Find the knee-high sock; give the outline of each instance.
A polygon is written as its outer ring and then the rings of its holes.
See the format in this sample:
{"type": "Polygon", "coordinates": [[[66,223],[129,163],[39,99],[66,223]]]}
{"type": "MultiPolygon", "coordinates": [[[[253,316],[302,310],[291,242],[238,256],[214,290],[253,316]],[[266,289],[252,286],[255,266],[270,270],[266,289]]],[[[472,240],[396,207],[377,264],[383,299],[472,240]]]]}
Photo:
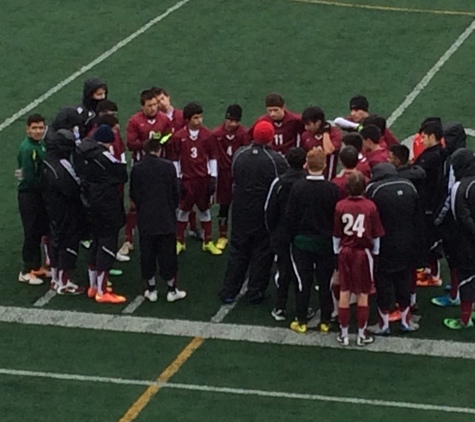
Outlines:
{"type": "Polygon", "coordinates": [[[412,307],[416,305],[417,303],[417,273],[415,270],[412,275],[411,290],[410,300],[410,304],[412,307]]]}
{"type": "Polygon", "coordinates": [[[439,278],[440,276],[440,263],[438,259],[434,258],[430,260],[429,265],[430,271],[433,277],[439,278]]]}
{"type": "Polygon", "coordinates": [[[344,337],[348,336],[348,331],[350,319],[350,308],[345,308],[339,307],[338,312],[338,317],[340,325],[341,333],[342,336],[344,337]]]}
{"type": "Polygon", "coordinates": [[[94,268],[90,267],[88,269],[89,283],[91,288],[95,290],[97,290],[97,282],[98,274],[96,270],[94,268]]]}
{"type": "Polygon", "coordinates": [[[129,210],[126,217],[125,236],[125,241],[132,243],[133,243],[134,231],[135,226],[136,228],[137,220],[137,216],[136,211],[133,211],[129,210]]]}
{"type": "Polygon", "coordinates": [[[472,311],[472,307],[473,303],[469,301],[462,301],[461,304],[461,321],[464,325],[468,324],[471,318],[472,311]]]}
{"type": "Polygon", "coordinates": [[[411,311],[410,313],[411,309],[410,307],[406,307],[405,309],[401,309],[401,325],[404,327],[409,327],[410,325],[411,311]]]}
{"type": "Polygon", "coordinates": [[[190,231],[195,232],[197,231],[196,212],[193,207],[189,214],[189,225],[190,231]]]}
{"type": "Polygon", "coordinates": [[[204,243],[207,243],[211,241],[212,239],[212,225],[211,221],[201,221],[201,226],[203,230],[203,235],[204,243]]]}
{"type": "Polygon", "coordinates": [[[107,271],[98,271],[97,274],[97,292],[99,295],[103,295],[107,290],[107,285],[109,272],[107,271]]]}
{"type": "Polygon", "coordinates": [[[379,325],[382,330],[389,328],[389,310],[382,310],[379,308],[378,307],[379,317],[379,325]]]}

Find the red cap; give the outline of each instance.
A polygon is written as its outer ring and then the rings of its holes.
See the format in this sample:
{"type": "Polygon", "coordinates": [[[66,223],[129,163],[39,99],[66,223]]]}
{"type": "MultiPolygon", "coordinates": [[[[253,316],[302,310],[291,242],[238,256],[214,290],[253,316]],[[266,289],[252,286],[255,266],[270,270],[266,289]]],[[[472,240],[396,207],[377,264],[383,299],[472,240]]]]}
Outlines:
{"type": "Polygon", "coordinates": [[[255,142],[262,143],[269,143],[273,141],[275,132],[273,126],[270,122],[264,121],[259,121],[255,126],[253,132],[253,138],[255,142]]]}

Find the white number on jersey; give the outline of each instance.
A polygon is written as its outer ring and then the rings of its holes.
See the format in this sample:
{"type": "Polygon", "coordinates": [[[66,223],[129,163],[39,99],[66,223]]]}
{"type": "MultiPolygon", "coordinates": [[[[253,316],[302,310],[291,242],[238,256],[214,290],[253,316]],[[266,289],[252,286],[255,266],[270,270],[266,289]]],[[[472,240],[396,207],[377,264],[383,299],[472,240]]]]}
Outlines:
{"type": "Polygon", "coordinates": [[[233,155],[233,151],[232,146],[228,146],[227,151],[226,149],[226,154],[231,157],[233,155]]]}
{"type": "Polygon", "coordinates": [[[365,231],[364,222],[365,218],[365,214],[358,214],[355,220],[352,214],[347,213],[342,215],[342,221],[345,225],[344,230],[343,228],[343,233],[348,236],[353,236],[356,231],[357,238],[362,238],[365,231]]]}
{"type": "Polygon", "coordinates": [[[275,133],[274,138],[275,145],[280,146],[282,146],[284,143],[283,138],[283,134],[276,134],[275,133]]]}
{"type": "Polygon", "coordinates": [[[196,147],[192,147],[190,151],[191,155],[191,159],[192,158],[194,159],[198,157],[198,151],[196,147]]]}

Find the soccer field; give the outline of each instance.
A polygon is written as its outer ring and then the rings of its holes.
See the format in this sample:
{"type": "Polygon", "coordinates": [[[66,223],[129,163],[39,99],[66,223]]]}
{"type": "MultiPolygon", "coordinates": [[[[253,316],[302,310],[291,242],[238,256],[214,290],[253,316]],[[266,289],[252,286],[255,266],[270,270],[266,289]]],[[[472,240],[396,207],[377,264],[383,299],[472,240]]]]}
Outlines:
{"type": "MultiPolygon", "coordinates": [[[[203,254],[200,244],[188,239],[186,252],[180,256],[179,284],[189,293],[186,300],[168,305],[163,293],[157,303],[142,302],[138,251],[133,252],[131,262],[117,265],[125,274],[113,280],[117,292],[126,294],[128,301],[124,306],[100,305],[84,297],[53,296],[45,287],[22,286],[16,281],[20,270],[22,233],[16,198],[16,152],[24,133],[25,117],[35,110],[50,120],[62,106],[80,103],[83,80],[96,75],[108,82],[110,98],[118,103],[121,128],[139,107],[139,92],[153,85],[166,87],[178,108],[193,100],[203,104],[205,124],[212,128],[221,122],[227,104],[238,102],[244,107],[243,123],[249,125],[264,111],[264,96],[270,92],[282,93],[290,110],[301,112],[307,105],[321,105],[330,119],[347,113],[349,98],[360,93],[368,97],[372,111],[385,116],[400,141],[412,135],[426,116],[441,116],[444,122],[459,121],[475,136],[475,117],[472,112],[475,59],[475,3],[459,0],[233,0],[91,1],[72,2],[47,0],[43,2],[2,0],[0,19],[0,98],[0,139],[3,147],[0,156],[0,216],[2,239],[0,243],[0,420],[4,422],[49,421],[252,421],[256,420],[399,421],[406,418],[427,422],[437,418],[457,422],[474,420],[475,331],[446,331],[442,318],[458,316],[459,308],[435,308],[428,299],[443,293],[442,288],[419,289],[421,329],[411,336],[380,339],[365,350],[340,350],[332,333],[326,337],[314,332],[302,337],[270,318],[274,294],[260,307],[244,303],[222,306],[217,295],[228,257],[203,254]]],[[[83,249],[75,278],[81,285],[87,283],[83,249]]],[[[450,279],[444,267],[443,279],[450,279]]]]}

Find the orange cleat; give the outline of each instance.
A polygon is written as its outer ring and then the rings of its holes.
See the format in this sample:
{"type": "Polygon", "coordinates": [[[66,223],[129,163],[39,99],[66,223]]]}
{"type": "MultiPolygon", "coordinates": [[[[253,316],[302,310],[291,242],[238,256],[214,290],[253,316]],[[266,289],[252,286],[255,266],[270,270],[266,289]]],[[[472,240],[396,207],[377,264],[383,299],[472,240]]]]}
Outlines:
{"type": "Polygon", "coordinates": [[[91,287],[89,287],[87,291],[87,294],[88,298],[95,298],[95,297],[97,294],[97,290],[91,287]]]}
{"type": "Polygon", "coordinates": [[[401,319],[401,313],[399,309],[396,309],[396,310],[390,313],[389,316],[389,322],[393,322],[400,321],[401,319]]]}
{"type": "Polygon", "coordinates": [[[443,281],[439,278],[433,276],[432,274],[428,273],[418,273],[417,276],[417,280],[416,285],[419,287],[426,287],[441,286],[443,281]]]}
{"type": "Polygon", "coordinates": [[[51,277],[51,271],[44,267],[41,267],[37,270],[32,270],[31,273],[32,274],[36,277],[40,277],[41,278],[45,277],[47,278],[51,277]]]}
{"type": "Polygon", "coordinates": [[[95,299],[96,302],[99,303],[120,304],[126,302],[126,297],[118,295],[114,293],[106,292],[108,293],[106,293],[102,295],[96,294],[95,299]]]}

